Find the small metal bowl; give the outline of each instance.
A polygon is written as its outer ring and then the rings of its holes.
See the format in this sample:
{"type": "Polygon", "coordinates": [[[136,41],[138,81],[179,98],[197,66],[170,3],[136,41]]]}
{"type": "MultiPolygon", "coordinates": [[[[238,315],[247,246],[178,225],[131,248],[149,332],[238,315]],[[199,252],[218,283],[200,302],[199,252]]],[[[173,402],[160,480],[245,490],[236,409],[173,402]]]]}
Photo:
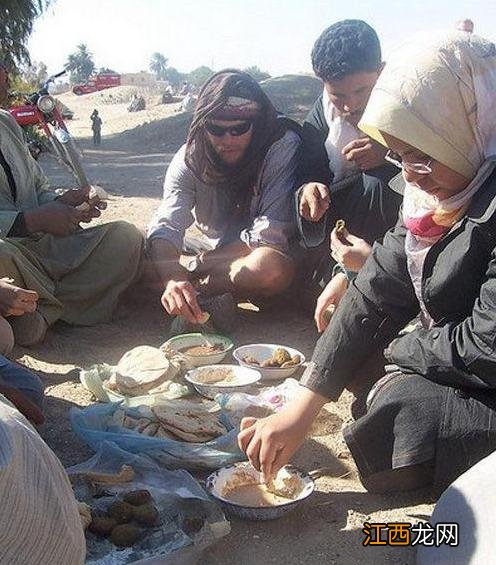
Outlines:
{"type": "Polygon", "coordinates": [[[190,370],[185,376],[185,380],[191,384],[199,394],[213,400],[217,394],[228,394],[238,392],[246,392],[261,379],[260,371],[237,365],[226,365],[207,365],[190,370]],[[236,381],[231,384],[202,383],[197,380],[197,376],[203,371],[208,370],[214,370],[217,369],[231,369],[234,373],[236,381]]]}
{"type": "Polygon", "coordinates": [[[254,506],[245,506],[225,498],[221,495],[222,489],[227,481],[234,473],[238,469],[242,469],[254,475],[260,481],[260,474],[248,462],[244,462],[217,470],[208,477],[206,483],[206,488],[210,495],[217,500],[230,515],[238,517],[245,520],[262,521],[276,519],[293,510],[312,494],[315,488],[314,482],[309,474],[291,465],[287,465],[282,468],[291,474],[295,474],[299,477],[303,484],[303,489],[299,495],[295,500],[275,506],[266,506],[262,507],[254,506]]]}

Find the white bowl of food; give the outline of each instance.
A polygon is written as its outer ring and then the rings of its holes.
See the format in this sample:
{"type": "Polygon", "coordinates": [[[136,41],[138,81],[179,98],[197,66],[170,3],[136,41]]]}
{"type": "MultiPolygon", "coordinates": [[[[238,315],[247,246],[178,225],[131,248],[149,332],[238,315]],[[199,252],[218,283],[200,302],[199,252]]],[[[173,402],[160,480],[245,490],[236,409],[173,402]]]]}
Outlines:
{"type": "Polygon", "coordinates": [[[168,348],[180,353],[195,367],[220,363],[232,348],[233,344],[231,340],[225,336],[214,334],[190,333],[192,334],[184,334],[173,337],[163,344],[162,348],[168,348]]]}
{"type": "Polygon", "coordinates": [[[269,484],[262,484],[260,473],[253,468],[250,463],[244,462],[220,469],[211,474],[207,479],[206,484],[207,491],[218,500],[228,513],[249,520],[269,520],[278,518],[297,507],[313,493],[315,487],[313,479],[305,472],[291,465],[287,465],[281,469],[269,484]]]}
{"type": "Polygon", "coordinates": [[[185,380],[191,384],[199,394],[213,400],[218,393],[225,394],[237,392],[246,392],[250,387],[254,385],[261,379],[261,375],[259,371],[251,368],[234,365],[215,365],[209,365],[196,368],[188,372],[185,376],[185,380]]]}
{"type": "Polygon", "coordinates": [[[260,371],[264,381],[284,379],[292,375],[305,361],[304,355],[299,351],[293,348],[282,345],[272,344],[252,344],[239,347],[233,351],[233,355],[240,365],[260,371]]]}

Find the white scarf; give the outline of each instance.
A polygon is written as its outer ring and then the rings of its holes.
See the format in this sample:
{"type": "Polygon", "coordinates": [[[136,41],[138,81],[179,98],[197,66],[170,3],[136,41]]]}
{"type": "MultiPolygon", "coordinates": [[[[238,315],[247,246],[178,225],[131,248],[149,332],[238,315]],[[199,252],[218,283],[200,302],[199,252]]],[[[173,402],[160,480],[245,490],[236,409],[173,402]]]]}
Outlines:
{"type": "Polygon", "coordinates": [[[342,153],[342,149],[351,142],[365,135],[355,126],[346,120],[338,114],[337,110],[330,100],[327,92],[324,88],[323,95],[323,106],[324,116],[329,129],[329,133],[325,142],[325,148],[328,156],[330,168],[334,175],[333,182],[338,181],[348,176],[355,174],[359,170],[356,164],[352,161],[347,161],[342,153]]]}

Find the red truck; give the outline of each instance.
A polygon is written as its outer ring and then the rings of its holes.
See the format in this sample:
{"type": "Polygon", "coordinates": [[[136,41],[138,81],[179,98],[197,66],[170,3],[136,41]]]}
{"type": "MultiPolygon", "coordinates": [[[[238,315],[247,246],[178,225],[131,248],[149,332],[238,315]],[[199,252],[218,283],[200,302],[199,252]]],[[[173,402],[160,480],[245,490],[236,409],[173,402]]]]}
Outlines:
{"type": "Polygon", "coordinates": [[[83,84],[78,84],[73,87],[72,91],[77,95],[81,95],[91,93],[109,88],[116,87],[121,85],[121,74],[98,74],[89,78],[87,82],[83,84]]]}

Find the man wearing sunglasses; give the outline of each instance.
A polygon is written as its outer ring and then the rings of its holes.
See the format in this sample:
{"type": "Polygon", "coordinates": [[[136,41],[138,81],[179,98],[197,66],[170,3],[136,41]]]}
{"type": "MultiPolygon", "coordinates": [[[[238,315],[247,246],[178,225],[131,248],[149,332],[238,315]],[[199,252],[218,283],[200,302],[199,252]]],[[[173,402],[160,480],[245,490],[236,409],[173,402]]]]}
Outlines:
{"type": "Polygon", "coordinates": [[[304,243],[310,250],[309,261],[314,269],[314,282],[324,281],[328,284],[317,300],[315,319],[318,330],[323,331],[326,326],[326,310],[332,305],[336,306],[348,285],[349,278],[361,268],[370,252],[372,243],[383,235],[396,222],[401,197],[386,185],[397,172],[393,166],[385,161],[385,149],[359,131],[357,125],[365,109],[371,92],[383,68],[380,43],[376,33],[368,24],[360,20],[344,20],[332,25],[323,32],[313,47],[312,62],[315,73],[324,82],[324,90],[307,117],[303,127],[303,154],[300,174],[302,185],[298,192],[299,226],[304,243]],[[337,219],[345,219],[346,228],[340,238],[333,229],[337,219]],[[332,257],[341,266],[330,273],[332,265],[329,256],[329,232],[332,257]]]}
{"type": "Polygon", "coordinates": [[[173,158],[165,177],[163,199],[148,232],[149,250],[157,271],[163,291],[161,302],[167,313],[178,318],[171,333],[187,330],[187,324],[201,324],[205,312],[210,313],[215,329],[228,332],[235,318],[234,299],[253,299],[270,297],[284,291],[292,281],[294,269],[291,248],[297,232],[294,199],[300,141],[298,125],[280,116],[257,82],[247,74],[232,69],[215,74],[202,88],[186,143],[173,158]]]}

